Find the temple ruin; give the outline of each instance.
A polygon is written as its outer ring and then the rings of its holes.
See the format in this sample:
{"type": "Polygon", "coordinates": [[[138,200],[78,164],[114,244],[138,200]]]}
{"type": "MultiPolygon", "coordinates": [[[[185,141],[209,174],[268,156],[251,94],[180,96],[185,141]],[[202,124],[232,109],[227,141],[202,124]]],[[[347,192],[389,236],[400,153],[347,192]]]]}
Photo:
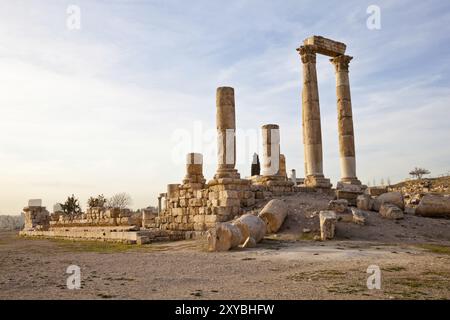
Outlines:
{"type": "MultiPolygon", "coordinates": [[[[158,212],[144,212],[138,220],[128,212],[101,208],[90,208],[87,212],[74,217],[53,214],[48,218],[42,217],[46,210],[40,206],[29,206],[24,210],[30,220],[22,234],[29,235],[67,236],[67,237],[123,240],[140,243],[144,243],[158,239],[171,240],[204,236],[206,231],[215,227],[217,223],[228,222],[250,211],[257,202],[296,192],[333,192],[330,180],[325,177],[323,171],[323,162],[320,112],[316,65],[316,54],[328,55],[335,67],[341,174],[341,181],[337,184],[336,195],[337,199],[346,199],[350,203],[356,205],[357,196],[362,194],[364,189],[356,175],[356,167],[353,122],[348,71],[349,63],[352,57],[345,55],[346,45],[342,43],[316,36],[305,39],[298,50],[303,64],[302,117],[305,179],[297,179],[295,169],[289,179],[287,175],[285,156],[281,152],[281,143],[280,126],[276,124],[266,124],[262,126],[262,137],[263,149],[261,167],[261,174],[244,179],[236,168],[236,118],[234,89],[230,87],[218,87],[216,94],[217,164],[216,174],[208,182],[203,175],[203,155],[198,153],[188,153],[186,159],[186,174],[181,182],[168,184],[165,192],[158,194],[158,212]],[[44,221],[46,225],[40,226],[36,219],[44,221]]],[[[326,220],[334,221],[327,216],[326,220]]]]}

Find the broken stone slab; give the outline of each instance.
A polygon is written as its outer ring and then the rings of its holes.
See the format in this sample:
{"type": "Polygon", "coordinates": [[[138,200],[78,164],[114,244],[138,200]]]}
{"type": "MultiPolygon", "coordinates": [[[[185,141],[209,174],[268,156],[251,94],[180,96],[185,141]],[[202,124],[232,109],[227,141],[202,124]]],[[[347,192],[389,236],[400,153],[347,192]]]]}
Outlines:
{"type": "Polygon", "coordinates": [[[387,203],[383,203],[380,208],[379,212],[382,217],[388,219],[396,220],[401,219],[403,219],[404,215],[403,211],[400,208],[393,204],[387,203]]]}
{"type": "Polygon", "coordinates": [[[447,218],[450,217],[450,196],[446,195],[426,194],[421,200],[419,204],[416,209],[416,214],[421,216],[430,217],[443,217],[447,218]]]}
{"type": "Polygon", "coordinates": [[[388,192],[387,187],[368,187],[365,191],[366,194],[372,196],[379,196],[383,194],[388,192]]]}
{"type": "Polygon", "coordinates": [[[360,210],[356,208],[351,208],[352,213],[353,217],[353,221],[355,224],[364,225],[365,225],[366,221],[366,218],[363,212],[360,210]]]}
{"type": "Polygon", "coordinates": [[[375,198],[373,206],[373,210],[378,211],[380,210],[381,206],[385,203],[392,204],[396,206],[402,210],[404,209],[404,200],[403,195],[399,192],[389,192],[381,195],[375,198]]]}
{"type": "Polygon", "coordinates": [[[285,220],[287,216],[288,211],[288,207],[284,201],[277,199],[273,199],[266,204],[259,214],[259,217],[265,222],[266,226],[266,231],[268,234],[277,232],[285,220]]]}
{"type": "Polygon", "coordinates": [[[336,200],[331,200],[328,204],[328,210],[334,211],[337,213],[344,213],[348,212],[348,201],[345,199],[340,199],[336,200]]]}
{"type": "Polygon", "coordinates": [[[370,211],[373,209],[373,205],[374,201],[370,195],[366,194],[358,195],[358,196],[356,200],[356,204],[358,209],[366,211],[370,211]]]}
{"type": "Polygon", "coordinates": [[[333,239],[335,234],[335,227],[337,219],[334,211],[320,211],[319,216],[320,220],[321,240],[326,240],[333,239]]]}

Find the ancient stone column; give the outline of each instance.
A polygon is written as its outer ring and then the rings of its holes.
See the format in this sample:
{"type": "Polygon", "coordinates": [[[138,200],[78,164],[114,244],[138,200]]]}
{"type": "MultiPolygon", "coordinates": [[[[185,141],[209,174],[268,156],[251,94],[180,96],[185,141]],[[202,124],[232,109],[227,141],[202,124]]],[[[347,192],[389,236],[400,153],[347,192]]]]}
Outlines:
{"type": "Polygon", "coordinates": [[[262,176],[276,176],[279,174],[280,166],[280,137],[279,126],[275,124],[267,124],[262,126],[263,149],[262,156],[262,176]]]}
{"type": "Polygon", "coordinates": [[[203,174],[203,158],[202,154],[198,153],[188,153],[186,159],[186,175],[183,181],[184,184],[204,184],[205,180],[203,174]]]}
{"type": "Polygon", "coordinates": [[[361,185],[361,184],[356,175],[355,149],[351,99],[350,90],[349,78],[348,74],[349,70],[349,63],[352,59],[352,57],[345,55],[340,55],[329,60],[335,65],[336,79],[337,111],[338,115],[338,123],[339,141],[341,176],[341,182],[351,184],[361,185]]]}
{"type": "Polygon", "coordinates": [[[158,196],[158,213],[159,215],[162,211],[162,206],[161,202],[162,198],[161,196],[158,196]]]}
{"type": "Polygon", "coordinates": [[[291,172],[290,180],[295,184],[293,185],[297,185],[296,172],[296,170],[294,169],[292,169],[291,172]]]}
{"type": "Polygon", "coordinates": [[[331,187],[329,180],[324,178],[323,171],[321,126],[320,113],[319,98],[317,82],[316,61],[316,49],[314,45],[305,45],[296,50],[299,51],[303,65],[302,111],[303,138],[305,159],[305,185],[315,187],[327,188],[331,187]]]}
{"type": "Polygon", "coordinates": [[[279,167],[279,175],[286,179],[287,179],[286,164],[286,159],[284,154],[280,154],[279,167]]]}
{"type": "Polygon", "coordinates": [[[216,94],[216,122],[218,138],[218,168],[215,177],[216,179],[221,178],[241,178],[235,167],[236,157],[236,141],[235,132],[236,128],[235,119],[235,106],[234,89],[231,87],[218,87],[216,94]]]}

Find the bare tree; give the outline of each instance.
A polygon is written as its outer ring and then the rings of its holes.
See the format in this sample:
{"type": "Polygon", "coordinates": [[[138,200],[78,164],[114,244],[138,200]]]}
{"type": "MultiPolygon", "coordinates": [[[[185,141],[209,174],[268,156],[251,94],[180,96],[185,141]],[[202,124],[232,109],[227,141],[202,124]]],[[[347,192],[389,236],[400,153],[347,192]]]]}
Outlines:
{"type": "Polygon", "coordinates": [[[426,169],[417,167],[415,167],[414,170],[413,170],[408,173],[413,177],[417,177],[418,180],[422,179],[422,176],[430,174],[430,171],[426,169]]]}
{"type": "Polygon", "coordinates": [[[106,206],[109,208],[125,209],[126,208],[132,204],[132,200],[130,195],[124,192],[122,192],[114,195],[107,200],[106,206]]]}

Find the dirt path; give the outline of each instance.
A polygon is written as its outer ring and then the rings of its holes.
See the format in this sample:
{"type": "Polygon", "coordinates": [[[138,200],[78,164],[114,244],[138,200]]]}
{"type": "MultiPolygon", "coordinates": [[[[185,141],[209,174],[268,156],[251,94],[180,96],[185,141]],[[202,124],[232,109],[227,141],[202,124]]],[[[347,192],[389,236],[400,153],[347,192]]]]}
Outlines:
{"type": "Polygon", "coordinates": [[[393,299],[397,298],[416,299],[450,299],[450,248],[443,246],[426,246],[406,244],[394,245],[384,245],[380,243],[355,241],[333,241],[329,242],[264,240],[257,248],[220,253],[205,253],[204,243],[200,241],[185,241],[162,244],[153,244],[140,247],[105,243],[57,241],[53,240],[18,238],[15,233],[0,233],[0,299],[233,299],[393,299]],[[81,267],[82,289],[69,291],[66,286],[66,268],[73,264],[81,267]],[[366,288],[367,267],[374,264],[381,268],[382,283],[381,290],[370,290],[366,288]]]}

